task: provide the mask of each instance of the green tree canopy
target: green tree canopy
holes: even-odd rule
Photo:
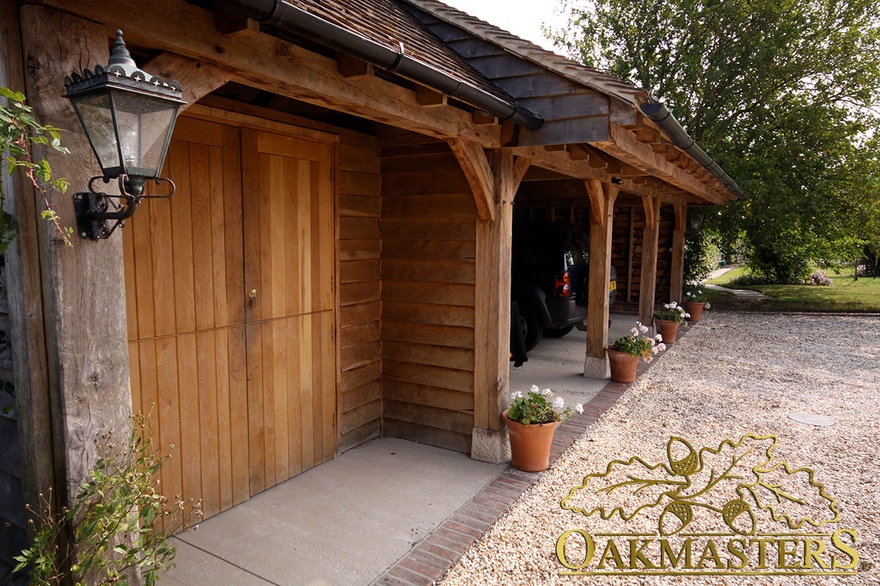
[[[731,234],[744,232],[751,249],[752,266],[774,280],[789,281],[803,277],[810,263],[853,257],[870,236],[866,227],[877,220],[878,114],[876,103],[880,94],[880,19],[876,0],[593,0],[585,7],[572,7],[568,29],[557,32],[555,42],[585,63],[636,83],[664,102],[693,137],[743,188],[747,196],[724,210],[718,224]]]

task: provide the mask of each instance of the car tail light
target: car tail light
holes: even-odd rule
[[[571,291],[571,280],[568,271],[562,271],[556,275],[554,289],[557,297],[570,297]]]

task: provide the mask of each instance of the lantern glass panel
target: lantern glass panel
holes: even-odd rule
[[[72,99],[73,104],[84,128],[104,174],[109,176],[118,175],[121,169],[119,157],[119,150],[114,127],[112,112],[112,105],[109,94],[105,92],[82,95]]]
[[[176,117],[179,104],[164,99],[137,93],[122,91],[113,91],[118,125],[118,130],[125,171],[128,175],[136,176],[157,177],[160,171],[160,167]]]

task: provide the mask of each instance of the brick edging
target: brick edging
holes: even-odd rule
[[[430,586],[436,584],[450,568],[457,564],[466,551],[498,521],[526,490],[530,488],[544,472],[532,473],[523,472],[510,466],[436,528],[372,583],[377,586]],[[607,411],[616,404],[617,400],[635,383],[618,383],[610,381],[584,405],[584,412],[573,416],[559,427],[554,435],[550,457],[550,466]],[[659,360],[646,363],[640,360],[636,380]],[[679,329],[677,341],[694,326]]]

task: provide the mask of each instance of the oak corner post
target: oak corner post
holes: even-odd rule
[[[639,293],[639,320],[646,325],[652,323],[656,292],[656,279],[658,252],[661,201],[657,197],[641,196],[645,212],[645,225],[644,229],[641,274],[641,285]]]
[[[590,261],[588,284],[587,337],[583,376],[594,378],[609,378],[610,371],[605,351],[608,336],[609,302],[609,287],[611,264],[611,250],[614,206],[620,187],[613,183],[604,183],[598,180],[587,180],[585,184],[590,203],[591,226],[590,231]]]
[[[54,407],[52,423],[56,466],[57,488],[65,505],[71,505],[80,485],[88,478],[97,458],[95,439],[111,429],[125,438],[131,426],[131,404],[125,302],[122,238],[118,233],[108,240],[88,241],[76,238],[72,248],[59,242],[50,224],[40,221],[38,230],[40,242],[39,253],[42,270],[42,296],[50,397]],[[93,68],[108,61],[110,29],[36,4],[21,7],[24,52],[28,67],[26,94],[40,122],[68,130],[62,139],[70,154],[36,153],[49,159],[55,176],[68,178],[72,191],[84,188],[97,168],[90,148],[71,107],[61,95],[64,76],[83,67]],[[75,225],[72,198],[69,194],[55,196],[54,204],[64,226]]]
[[[503,401],[509,389],[510,274],[513,204],[517,189],[529,165],[529,160],[515,158],[511,151],[502,149],[494,151],[486,158],[491,173],[482,182],[483,186],[491,185],[491,203],[493,214],[482,211],[476,221],[476,276],[475,325],[474,420],[471,455],[474,459],[498,463],[509,459],[509,450],[504,426],[500,416]],[[471,181],[475,197],[486,200],[484,188],[481,195]]]
[[[670,302],[674,301],[680,304],[683,300],[684,249],[685,243],[685,234],[687,210],[687,205],[683,203],[674,205],[675,217],[672,246],[670,288]]]

